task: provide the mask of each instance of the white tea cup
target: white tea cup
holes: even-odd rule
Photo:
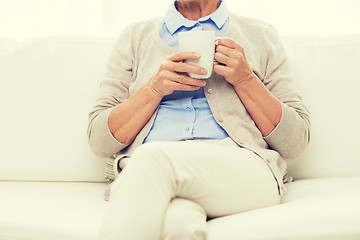
[[[178,37],[179,45],[179,51],[190,51],[198,53],[201,55],[200,59],[196,60],[189,59],[185,60],[185,62],[205,68],[207,71],[207,75],[201,75],[192,73],[188,73],[189,77],[200,79],[205,79],[210,77],[212,73],[214,62],[215,45],[218,38],[215,37],[215,31],[205,30],[207,31],[191,31],[183,32],[179,33]]]

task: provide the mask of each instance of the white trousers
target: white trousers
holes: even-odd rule
[[[120,175],[111,185],[109,205],[98,238],[100,240],[135,240],[206,239],[207,233],[207,216],[212,218],[241,212],[273,205],[281,203],[277,183],[270,169],[264,161],[251,151],[240,148],[228,138],[223,140],[146,143],[135,150],[131,158]]]

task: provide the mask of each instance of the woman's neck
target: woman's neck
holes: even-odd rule
[[[219,0],[178,0],[178,11],[186,18],[190,20],[194,20],[195,21],[202,17],[203,17],[207,16],[216,11],[219,6]]]

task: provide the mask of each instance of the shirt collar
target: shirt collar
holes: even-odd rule
[[[211,19],[219,29],[224,25],[227,20],[229,16],[229,13],[223,0],[220,0],[220,5],[217,10],[213,13],[207,16],[201,18],[196,21],[189,20],[183,17],[178,11],[176,5],[177,7],[177,1],[176,1],[172,4],[171,5],[164,17],[164,22],[170,33],[173,34],[181,27],[183,26],[188,27],[192,27],[198,22],[203,22],[209,20],[207,19]]]

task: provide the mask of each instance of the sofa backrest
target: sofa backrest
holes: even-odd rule
[[[311,125],[311,142],[301,159],[294,161],[288,161],[289,171],[295,178],[305,178],[343,176],[360,176],[360,106],[360,75],[356,72],[360,71],[360,34],[356,35],[319,37],[284,37],[283,41],[288,53],[298,85],[304,100],[310,111]]]
[[[28,41],[20,44],[10,40],[0,39],[0,108],[1,112],[0,129],[0,180],[61,181],[103,181],[104,161],[93,154],[88,145],[86,131],[88,113],[94,101],[106,64],[108,55],[115,41],[110,38],[99,38],[69,37],[67,38],[50,38]],[[359,110],[360,96],[360,78],[356,71],[360,68],[360,35],[321,38],[317,37],[283,37],[284,43],[293,66],[295,77],[304,99],[310,111],[312,126],[311,144],[300,160],[288,161],[290,174],[296,178],[339,176],[360,176],[360,140]]]
[[[61,38],[55,37],[28,41],[20,44],[4,39],[0,40],[0,107],[1,111],[0,136],[1,147],[0,156],[0,180],[62,181],[104,181],[104,161],[94,156],[88,145],[86,132],[87,128],[88,114],[94,101],[114,39],[77,37]]]

